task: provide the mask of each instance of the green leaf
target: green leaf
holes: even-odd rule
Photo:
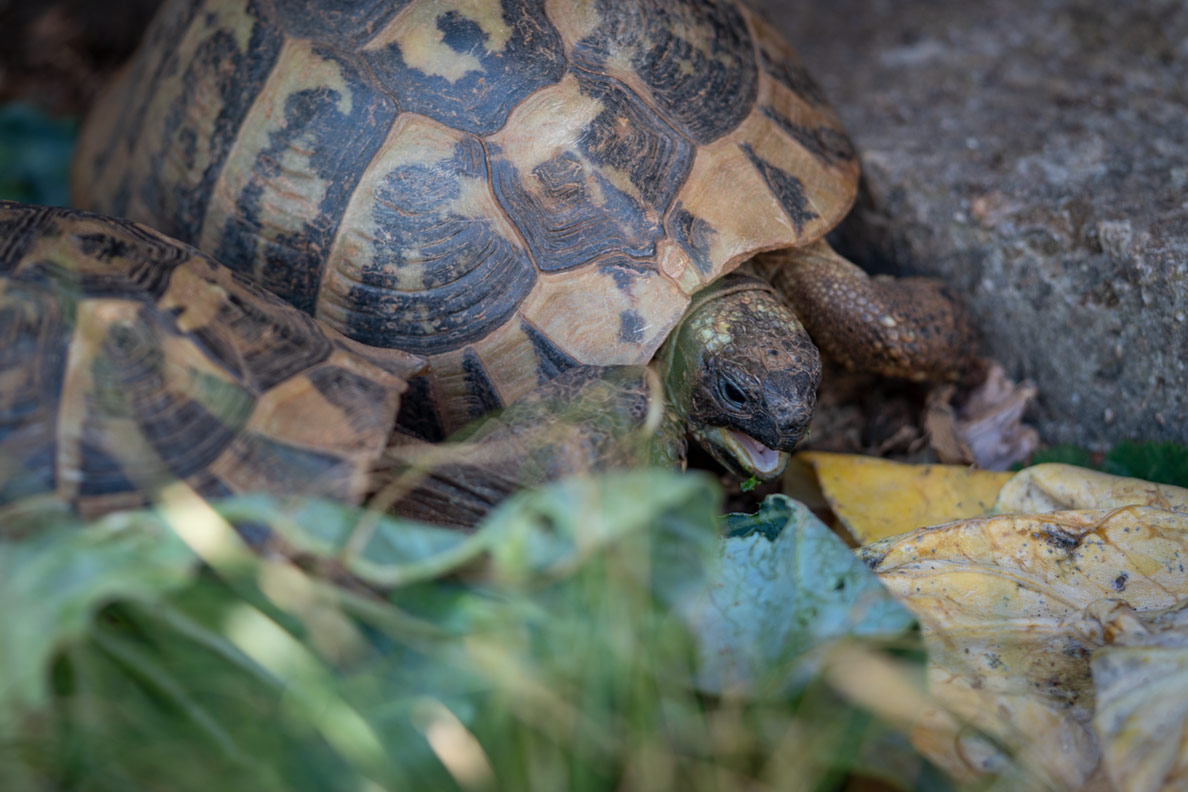
[[[1062,444],[1048,447],[1035,452],[1032,456],[1028,464],[1035,465],[1046,463],[1058,463],[1074,465],[1089,468],[1096,468],[1097,466],[1093,464],[1092,457],[1089,451],[1081,447],[1069,444]]]
[[[698,644],[700,663],[697,679],[700,688],[712,692],[767,690],[773,692],[793,690],[814,673],[816,657],[833,640],[857,636],[886,639],[901,635],[915,623],[911,616],[884,588],[848,547],[803,505],[779,494],[766,497],[755,515],[736,514],[725,517],[726,537],[721,540],[721,566],[698,595],[673,604],[691,626]]]
[[[424,524],[346,506],[326,500],[303,498],[280,498],[264,495],[248,495],[224,500],[216,505],[216,511],[231,523],[264,525],[294,551],[340,562],[346,569],[363,580],[378,586],[395,587],[434,579],[454,571],[480,554],[484,544],[463,532]]]
[[[631,535],[656,528],[662,522],[657,538],[680,534],[680,543],[667,543],[666,550],[684,547],[676,563],[692,560],[709,545],[714,532],[712,515],[718,513],[724,495],[708,476],[657,469],[643,469],[597,477],[578,477],[514,496],[494,511],[479,531],[486,536],[494,578],[508,582],[566,577],[599,552]]]
[[[1170,443],[1121,443],[1106,454],[1103,469],[1111,474],[1133,477],[1156,483],[1169,484],[1182,487],[1188,487],[1188,447]]]
[[[489,789],[720,789],[723,777],[772,787],[793,776],[812,788],[845,775],[846,753],[875,732],[869,719],[828,695],[798,723],[800,703],[781,695],[720,706],[690,685],[696,674],[744,666],[783,689],[821,642],[847,633],[890,634],[903,613],[874,618],[885,602],[862,581],[848,550],[804,523],[799,506],[783,498],[768,499],[758,515],[729,517],[730,538],[719,534],[722,489],[708,476],[636,469],[618,476],[566,480],[510,499],[470,536],[322,502],[240,497],[212,505],[229,521],[256,525],[299,558],[305,577],[271,554],[196,574],[197,561],[149,514],[108,518],[78,532],[76,523],[4,540],[3,582],[44,552],[69,571],[68,558],[106,559],[104,547],[122,535],[156,538],[126,563],[102,563],[85,588],[109,591],[100,619],[86,618],[50,650],[5,625],[4,646],[21,646],[21,659],[53,683],[37,698],[36,728],[24,731],[0,765],[0,788],[80,788],[102,792],[237,790]],[[70,587],[42,567],[16,591],[0,590],[0,607],[36,610]],[[345,571],[400,581],[385,598],[362,586],[335,586]],[[803,753],[787,750],[787,737],[811,724],[814,737]],[[727,660],[694,661],[719,648],[712,641],[742,641]],[[179,575],[165,575],[159,544],[178,549]],[[691,605],[707,601],[717,608],[694,607],[700,621],[680,618]],[[11,664],[0,665],[0,688],[10,689]],[[788,623],[817,617],[822,627]],[[131,526],[105,543],[114,526]]]
[[[82,530],[80,525],[59,522],[19,542],[0,542],[0,664],[0,736],[18,728],[21,714],[45,702],[47,695],[47,669],[55,651],[86,633],[97,610],[115,600],[155,601],[193,578],[199,566],[196,556],[176,536],[148,513],[116,514]]]

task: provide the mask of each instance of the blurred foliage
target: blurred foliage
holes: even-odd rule
[[[1059,445],[1037,452],[1030,461],[1031,465],[1054,462],[1102,470],[1111,474],[1141,479],[1157,483],[1188,487],[1188,447],[1172,443],[1149,443],[1125,442],[1114,447],[1098,461],[1088,450],[1072,445]]]
[[[4,199],[44,205],[69,206],[69,164],[79,124],[73,119],[53,119],[31,105],[15,103],[0,106],[0,199]]]
[[[0,788],[106,790],[352,790],[407,789],[624,790],[841,789],[857,772],[903,789],[947,788],[898,730],[844,700],[816,674],[833,645],[861,646],[873,656],[919,651],[911,619],[821,523],[785,497],[770,498],[757,515],[717,518],[723,498],[717,483],[701,475],[646,470],[602,478],[570,480],[510,499],[471,534],[452,532],[317,501],[248,497],[207,505],[181,498],[154,510],[111,515],[85,526],[61,516],[6,527],[0,560]],[[266,534],[266,552],[252,554],[231,525]]]
[[[1020,464],[1013,466],[1013,470],[1020,470],[1029,465],[1036,465],[1048,463],[1067,464],[1096,469],[1098,466],[1094,464],[1093,455],[1087,449],[1071,444],[1060,444],[1047,447],[1035,452],[1027,465]]]
[[[1188,487],[1188,447],[1170,443],[1122,443],[1106,453],[1103,468],[1108,473],[1142,479],[1153,482]]]

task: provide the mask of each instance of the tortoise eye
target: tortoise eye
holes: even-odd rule
[[[740,387],[732,381],[728,379],[724,379],[720,387],[721,394],[725,401],[732,406],[737,408],[741,408],[745,406],[747,401],[746,395]]]

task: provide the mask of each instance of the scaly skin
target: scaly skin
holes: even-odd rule
[[[813,339],[825,354],[848,368],[915,380],[956,380],[972,368],[975,359],[976,335],[964,310],[941,281],[924,278],[872,277],[821,241],[804,247],[764,254],[753,260],[753,267],[783,294],[807,327]]]

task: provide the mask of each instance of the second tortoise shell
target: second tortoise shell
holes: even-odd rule
[[[86,213],[0,201],[0,494],[0,528],[8,509],[24,509],[45,501],[65,503],[86,517],[142,505],[160,488],[181,481],[205,498],[245,492],[301,493],[358,502],[370,486],[372,465],[385,449],[407,377],[423,371],[423,361],[405,353],[371,348],[348,340],[197,251],[134,223]]]
[[[422,0],[167,0],[132,63],[87,123],[75,171],[76,201],[84,207],[148,223],[207,252],[355,340],[428,357],[433,375],[416,382],[407,402],[423,409],[413,421],[428,439],[511,400],[575,364],[638,364],[648,361],[682,316],[691,294],[760,251],[803,245],[820,237],[844,215],[854,199],[859,168],[852,148],[829,106],[781,37],[756,15],[730,1]]]

